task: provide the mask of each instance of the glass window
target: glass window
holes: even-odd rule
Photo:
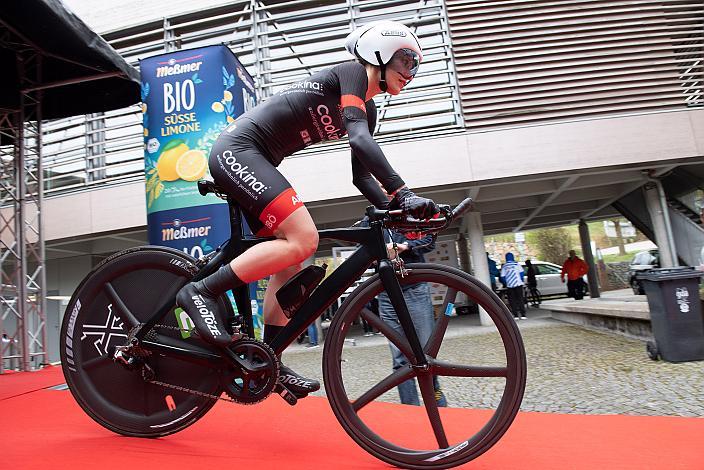
[[[561,269],[550,265],[539,264],[534,266],[537,268],[538,274],[544,275],[549,274],[559,274],[561,271]]]

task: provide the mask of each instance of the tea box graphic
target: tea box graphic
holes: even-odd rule
[[[229,237],[229,216],[226,203],[212,195],[203,198],[197,191],[197,180],[209,177],[208,159],[213,143],[228,124],[256,104],[255,90],[252,78],[228,48],[224,46],[211,46],[174,52],[144,59],[140,62],[142,81],[142,101],[145,153],[145,195],[147,208],[149,240],[150,244],[170,246],[197,257],[213,250]]]
[[[253,79],[226,46],[210,46],[201,48],[174,52],[144,59],[140,63],[141,73],[145,160],[145,197],[147,208],[148,236],[149,244],[173,247],[197,258],[214,250],[230,237],[229,210],[227,204],[213,195],[201,196],[197,188],[197,180],[209,178],[208,161],[211,148],[221,132],[239,116],[257,104]],[[176,319],[181,328],[184,339],[190,337],[192,322],[185,312],[176,311]],[[257,293],[253,284],[253,298],[258,306],[254,321],[256,334],[261,334],[262,295]]]

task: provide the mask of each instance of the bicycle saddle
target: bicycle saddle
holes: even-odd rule
[[[219,194],[225,194],[221,187],[218,186],[214,181],[206,180],[199,180],[197,184],[199,193],[203,196],[205,196],[210,193]]]

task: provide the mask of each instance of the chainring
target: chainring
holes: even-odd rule
[[[280,363],[274,351],[265,343],[247,338],[236,341],[228,347],[245,362],[261,369],[256,372],[246,375],[241,371],[231,367],[221,375],[223,387],[228,396],[237,403],[246,404],[255,404],[267,398],[275,388],[278,379]]]

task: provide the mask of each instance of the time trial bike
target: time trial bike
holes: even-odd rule
[[[526,383],[526,357],[520,333],[506,306],[489,288],[463,271],[436,263],[403,264],[397,257],[390,259],[383,232],[390,229],[438,234],[472,206],[468,198],[453,209],[442,206],[442,216],[431,220],[415,220],[398,211],[367,209],[370,226],[321,230],[320,237],[356,244],[358,249],[308,295],[296,300],[290,321],[269,346],[255,339],[248,286],[233,290],[235,308],[225,294],[218,301],[229,331],[237,340],[222,350],[200,339],[186,314],[174,304],[177,292],[189,281],[202,279],[250,247],[268,239],[244,236],[241,210],[213,182],[201,181],[197,185],[204,196],[212,193],[229,201],[232,239],[199,260],[175,249],[153,246],[134,248],[112,255],[95,267],[78,286],[68,305],[62,325],[60,350],[63,370],[70,391],[86,413],[104,427],[125,436],[157,437],[175,433],[197,422],[219,399],[246,404],[259,403],[275,391],[293,406],[298,400],[279,380],[279,356],[325,310],[356,283],[367,269],[375,265],[377,272],[352,291],[337,310],[328,331],[323,353],[324,388],[335,416],[352,439],[377,458],[402,468],[437,469],[457,466],[475,458],[493,446],[505,434],[519,410]],[[431,283],[437,319],[429,339],[421,345],[404,297],[403,287],[418,283]],[[406,356],[408,365],[391,371],[388,355],[385,362],[365,356],[379,349],[350,346],[349,339],[361,317],[371,324]],[[459,298],[482,309],[494,325],[478,327],[482,335],[459,336],[448,326],[454,317],[454,306]],[[401,323],[402,335],[369,310],[368,304],[385,290]],[[385,403],[394,400],[392,390],[412,378],[418,381],[424,407]],[[439,409],[434,397],[434,378],[439,378],[457,407]],[[388,420],[386,428],[378,423],[381,418]]]

